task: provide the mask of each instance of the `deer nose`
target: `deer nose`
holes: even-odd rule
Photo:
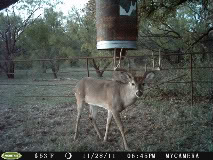
[[[141,97],[143,94],[143,92],[139,90],[136,92],[136,96],[139,97]]]

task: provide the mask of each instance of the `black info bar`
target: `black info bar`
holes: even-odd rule
[[[211,152],[0,152],[1,157],[0,158],[1,159],[9,160],[9,159],[30,160],[48,159],[57,160],[55,159],[62,160],[66,160],[79,159],[77,160],[84,159],[112,159],[119,159],[123,160],[128,159],[158,159],[156,160],[163,159],[202,159],[208,156],[208,158],[213,157],[213,153]]]

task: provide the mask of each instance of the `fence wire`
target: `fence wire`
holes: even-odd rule
[[[168,61],[163,60],[161,71],[171,72],[171,73],[175,70],[186,70],[190,71],[190,79],[187,81],[174,81],[174,80],[182,78],[187,75],[182,75],[169,80],[164,81],[157,84],[152,87],[148,88],[149,89],[154,88],[157,86],[167,83],[181,83],[190,84],[191,88],[191,105],[193,105],[194,99],[194,92],[195,88],[194,88],[196,83],[207,83],[211,85],[213,81],[203,80],[194,80],[194,70],[201,69],[213,69],[213,66],[197,66],[193,64],[193,56],[197,55],[202,53],[186,53],[182,54],[176,54],[164,55],[161,57],[167,57],[165,56],[174,57],[173,59],[174,59],[178,58],[176,57],[181,55],[184,56],[190,56],[190,66],[186,67],[168,67],[169,66]],[[86,65],[82,65],[86,68],[83,70],[73,70],[70,72],[56,72],[58,74],[68,74],[76,72],[79,72],[86,73],[89,77],[91,72],[96,72],[96,70],[95,69],[91,69],[91,67],[88,63],[93,59],[112,59],[112,62],[114,57],[112,56],[103,56],[101,57],[78,57],[66,58],[46,59],[41,59],[21,60],[13,60],[14,63],[20,63],[38,61],[47,61],[58,60],[56,61],[72,60],[77,59],[83,61],[80,63],[82,63]],[[50,87],[54,87],[59,86],[57,87],[66,86],[73,86],[77,83],[71,83],[65,84],[60,83],[54,84],[43,84],[23,83],[5,83],[4,81],[0,81],[0,85],[5,85],[10,86],[8,85],[15,86],[15,85],[22,86],[27,86]],[[44,95],[40,96],[32,95],[28,96],[24,95],[20,95],[17,97],[43,97],[50,98],[61,97],[65,97],[69,98],[74,96],[60,95],[55,96],[53,95]],[[124,58],[127,59],[137,59],[144,58],[144,56],[128,56]],[[146,55],[146,57],[153,58],[153,56],[155,58],[160,55]],[[111,72],[115,70],[111,69],[107,69],[104,71],[108,71]],[[131,69],[134,71],[141,71],[141,69]],[[49,72],[47,73],[41,73],[44,74],[53,74],[54,72]],[[43,81],[38,79],[35,78],[32,80],[37,81]],[[0,60],[0,63],[3,62],[9,63],[9,61],[4,61]],[[17,74],[15,73],[6,73],[9,74]],[[77,79],[76,78],[76,82],[79,80]],[[47,80],[45,81],[50,81],[52,80]],[[45,79],[42,80],[44,81],[46,80]],[[31,77],[33,78],[32,74]]]

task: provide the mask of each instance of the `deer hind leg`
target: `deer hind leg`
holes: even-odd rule
[[[81,99],[80,101],[80,98],[76,98],[77,100],[77,117],[75,131],[74,139],[75,141],[78,135],[78,131],[79,123],[81,115],[82,110],[84,103]]]
[[[108,133],[111,123],[112,117],[112,113],[109,109],[108,111],[108,115],[107,120],[106,130],[104,138],[104,142],[108,141],[107,140]]]
[[[97,106],[90,105],[90,119],[98,135],[101,140],[102,138],[102,136],[97,126],[96,121],[97,113],[98,109]]]
[[[118,127],[121,133],[123,140],[125,150],[130,150],[127,144],[127,143],[124,132],[124,128],[120,118],[119,112],[114,111],[113,114],[113,116]]]

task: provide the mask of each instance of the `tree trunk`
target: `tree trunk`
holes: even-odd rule
[[[14,76],[15,70],[15,66],[14,62],[11,61],[6,64],[8,64],[7,67],[7,73],[6,73],[8,78],[10,79],[14,79],[16,77]]]
[[[103,74],[104,72],[111,63],[112,62],[109,62],[104,66],[102,70],[100,70],[100,68],[96,63],[94,59],[93,58],[92,63],[93,61],[92,66],[95,68],[97,76],[99,77],[103,77]]]
[[[96,64],[95,59],[92,59],[92,65],[94,68],[98,77],[102,77],[102,74],[100,72],[99,66]]]
[[[47,67],[45,63],[45,61],[43,61],[42,64],[42,73],[46,73]]]
[[[54,79],[57,79],[57,73],[56,72],[52,73],[54,74]]]
[[[52,70],[54,77],[54,79],[57,79],[57,74],[55,66],[52,66]]]
[[[59,65],[55,62],[51,61],[51,68],[55,79],[57,79],[57,73],[59,70]]]
[[[96,70],[96,72],[98,77],[103,77],[103,75],[104,71]]]

